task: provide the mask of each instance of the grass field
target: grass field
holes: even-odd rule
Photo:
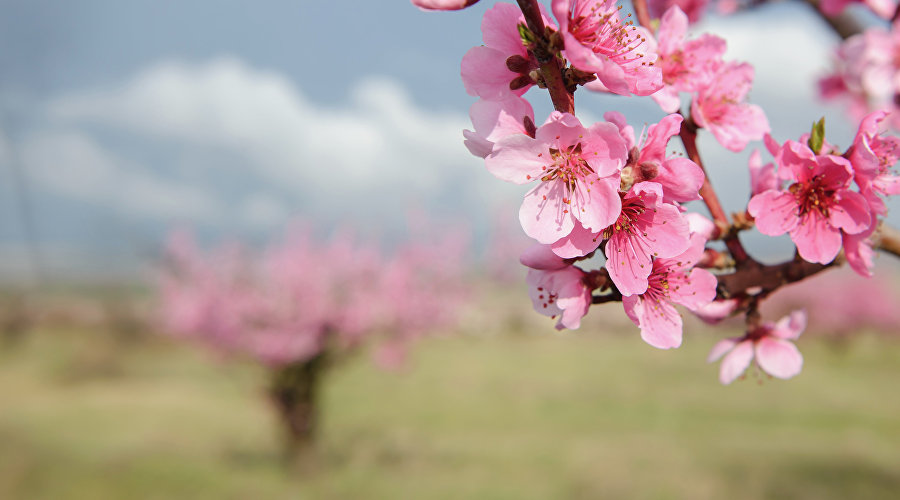
[[[900,490],[900,342],[866,335],[840,347],[809,336],[799,343],[807,361],[802,374],[792,381],[746,379],[726,388],[717,384],[717,367],[702,362],[717,336],[699,327],[679,351],[661,352],[642,343],[636,334],[581,333],[558,336],[542,321],[542,335],[533,331],[430,339],[417,345],[403,373],[381,373],[361,354],[328,374],[323,397],[323,424],[315,457],[300,466],[286,467],[281,460],[276,420],[262,394],[266,372],[251,363],[218,360],[199,349],[154,337],[126,345],[94,331],[61,328],[33,331],[23,344],[0,352],[0,499],[340,498],[476,498],[481,499],[638,498],[796,498],[800,499],[895,498]]]

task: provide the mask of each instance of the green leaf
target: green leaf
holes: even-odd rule
[[[530,29],[524,24],[520,23],[517,26],[520,37],[524,46],[530,47],[536,42],[536,38]]]
[[[825,118],[823,117],[818,122],[813,123],[808,143],[810,149],[817,155],[823,147],[825,134]]]

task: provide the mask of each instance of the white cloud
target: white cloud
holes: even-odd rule
[[[51,102],[50,116],[70,124],[88,123],[127,129],[134,133],[228,150],[242,157],[268,181],[298,193],[327,192],[342,197],[386,190],[401,196],[404,189],[425,193],[439,189],[449,169],[472,168],[478,164],[461,145],[461,130],[469,123],[464,113],[437,113],[416,108],[403,88],[385,78],[368,78],[358,83],[347,104],[330,107],[309,101],[287,78],[272,72],[256,70],[231,57],[196,65],[180,62],[161,62],[141,72],[131,80],[114,88],[73,93]]]
[[[74,199],[122,210],[137,215],[203,221],[213,220],[218,212],[217,203],[206,193],[201,190],[162,179],[149,173],[147,169],[129,160],[117,157],[104,149],[85,134],[72,131],[49,131],[35,134],[27,138],[21,146],[21,161],[29,176],[50,190]]]

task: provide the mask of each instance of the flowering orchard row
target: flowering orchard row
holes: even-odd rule
[[[201,251],[188,233],[174,233],[166,253],[167,264],[160,278],[160,308],[166,330],[179,337],[194,340],[227,354],[250,356],[268,366],[271,373],[270,395],[285,425],[289,453],[301,452],[313,440],[317,417],[317,393],[324,370],[363,344],[376,345],[375,357],[380,366],[395,367],[404,361],[405,345],[421,336],[452,325],[465,296],[462,265],[467,241],[460,233],[448,230],[435,239],[424,238],[425,231],[419,231],[415,242],[401,243],[389,254],[347,232],[337,233],[328,242],[315,238],[309,225],[296,224],[288,231],[283,241],[274,243],[261,257],[231,244],[210,252]]]
[[[633,2],[637,25],[615,0],[552,0],[549,12],[535,0],[518,0],[517,5],[499,2],[486,10],[482,23],[483,44],[465,53],[460,72],[467,92],[480,99],[469,110],[474,129],[464,131],[465,144],[499,180],[530,186],[518,211],[521,228],[537,243],[519,258],[529,268],[528,281],[535,310],[558,320],[557,328],[577,328],[592,305],[619,301],[648,344],[662,349],[681,346],[683,323],[677,304],[712,322],[742,313],[748,321],[745,336],[721,341],[710,354],[710,361],[724,356],[719,379],[727,385],[754,361],[767,374],[786,379],[800,372],[803,358],[792,342],[805,329],[806,315],[801,309],[774,323],[762,321],[758,305],[776,289],[845,262],[861,275],[872,275],[874,251],[881,249],[900,255],[900,237],[882,222],[887,212],[886,197],[900,193],[900,178],[891,171],[900,153],[900,139],[883,133],[896,102],[894,49],[868,40],[852,38],[845,43],[866,46],[862,49],[847,49],[837,72],[824,87],[831,96],[843,92],[856,96],[854,108],[882,104],[871,98],[875,88],[891,96],[888,108],[864,112],[852,145],[842,152],[826,141],[823,120],[800,138],[779,141],[771,136],[766,111],[746,101],[755,75],[751,64],[723,59],[727,41],[711,34],[688,36],[689,24],[702,15],[706,2]],[[758,150],[751,154],[749,200],[745,210],[728,218],[710,182],[695,141],[702,129],[735,153],[760,140],[773,161],[765,162]],[[579,87],[597,92],[652,98],[668,115],[638,135],[624,114],[610,109],[602,121],[586,125],[575,116],[574,94]],[[753,228],[768,236],[789,235],[797,250],[795,259],[776,265],[763,265],[746,252],[738,234]],[[538,121],[524,93],[535,86],[548,91],[555,111]],[[473,5],[475,1],[412,0],[424,9],[453,10]],[[686,209],[684,203],[702,199],[712,219]],[[665,153],[674,136],[682,143],[688,158]],[[822,16],[841,11],[847,2],[823,2]],[[597,269],[587,260],[596,255],[605,256],[605,264]],[[719,9],[734,11],[749,7],[730,1]],[[707,244],[721,239],[728,251],[719,252]],[[870,59],[853,59],[854,50],[864,50]],[[690,99],[682,110],[682,97]]]

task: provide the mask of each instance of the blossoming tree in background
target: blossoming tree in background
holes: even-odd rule
[[[188,233],[173,233],[167,251],[167,266],[160,280],[161,311],[167,330],[177,337],[195,340],[228,355],[249,355],[271,370],[270,396],[285,425],[290,455],[307,448],[313,440],[317,417],[317,393],[325,370],[363,344],[373,344],[375,361],[384,368],[396,367],[404,362],[405,346],[422,335],[451,327],[465,298],[462,266],[466,240],[460,232],[446,231],[439,238],[427,239],[418,234],[415,241],[398,244],[390,255],[380,251],[376,245],[355,238],[348,232],[336,233],[328,242],[315,238],[310,226],[299,224],[291,227],[283,240],[272,245],[265,253],[257,257],[232,244],[207,253],[200,250]]]
[[[786,379],[800,372],[803,359],[793,342],[805,329],[806,312],[796,310],[775,323],[762,320],[759,305],[778,289],[844,263],[863,276],[873,275],[873,256],[878,250],[900,255],[900,234],[884,223],[887,197],[900,193],[900,178],[892,170],[900,153],[900,139],[886,133],[886,127],[900,123],[896,32],[874,27],[860,35],[860,24],[843,12],[849,1],[808,2],[847,40],[838,52],[836,73],[822,82],[823,95],[849,97],[859,130],[849,149],[839,150],[825,139],[824,119],[799,138],[773,139],[765,110],[746,100],[755,76],[752,64],[724,59],[727,41],[711,34],[688,35],[689,25],[702,17],[709,1],[685,0],[633,0],[636,23],[615,0],[551,0],[549,10],[535,0],[518,0],[516,4],[497,2],[487,8],[482,21],[483,44],[468,51],[462,59],[461,76],[467,92],[479,100],[469,109],[474,129],[464,131],[466,148],[485,161],[486,169],[501,180],[528,186],[518,214],[522,230],[536,243],[519,258],[530,270],[527,278],[534,309],[557,320],[557,328],[576,328],[593,305],[619,301],[648,344],[663,349],[679,347],[683,338],[680,305],[711,323],[737,314],[746,316],[746,333],[742,337],[724,340],[715,346],[709,360],[723,358],[719,380],[729,384],[754,362],[764,373]],[[762,141],[772,161],[753,151],[749,166],[751,178],[746,209],[729,217],[723,210],[697,146],[697,135],[708,132],[728,151],[743,152],[751,143]],[[575,116],[574,95],[579,88],[631,98],[650,96],[668,115],[639,134],[623,113],[608,109],[600,123],[583,123]],[[759,262],[745,250],[739,234],[754,228],[766,236],[789,235],[798,250],[794,259],[770,266]],[[539,118],[523,94],[534,86],[547,91],[555,111]],[[425,10],[453,10],[471,6],[474,1],[412,1]],[[720,13],[737,12],[763,2],[718,1]],[[876,14],[896,19],[896,3],[865,2]],[[701,199],[710,217],[688,210],[685,203]],[[687,157],[665,153],[677,141]],[[591,265],[594,255],[605,258],[604,266]],[[722,241],[724,251],[709,244]]]

